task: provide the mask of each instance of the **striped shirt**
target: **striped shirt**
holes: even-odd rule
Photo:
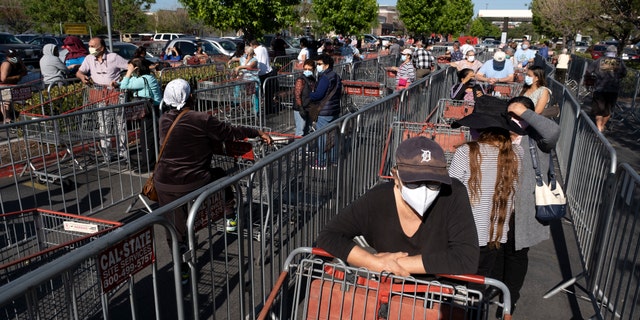
[[[490,240],[489,235],[491,214],[493,203],[493,198],[498,171],[498,148],[487,144],[479,143],[481,158],[481,177],[479,194],[476,201],[471,201],[472,210],[478,235],[479,246],[486,246]],[[449,170],[449,175],[460,180],[468,190],[469,188],[470,169],[469,162],[469,146],[465,144],[457,148],[452,160]],[[507,207],[507,216],[503,225],[502,237],[499,241],[506,244],[509,221],[513,207],[513,198],[511,197],[508,202]],[[513,144],[513,148],[518,160],[518,176],[520,173],[523,154],[523,150],[521,146]],[[517,180],[513,183],[517,188]],[[495,234],[490,237],[495,239]],[[493,228],[497,228],[497,224]]]

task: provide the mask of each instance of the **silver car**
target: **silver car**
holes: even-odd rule
[[[206,41],[212,44],[221,53],[230,57],[235,53],[237,47],[235,42],[231,40],[222,38],[203,38],[202,40]]]
[[[582,41],[579,41],[575,43],[575,52],[585,53],[589,46],[590,45],[586,42]]]

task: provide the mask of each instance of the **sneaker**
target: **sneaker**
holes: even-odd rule
[[[186,263],[182,263],[181,268],[181,281],[182,285],[187,285],[189,281],[190,277],[190,273],[188,265]]]
[[[232,218],[234,219],[226,219],[226,225],[225,223],[226,231],[229,232],[236,232],[237,230],[237,217]]]

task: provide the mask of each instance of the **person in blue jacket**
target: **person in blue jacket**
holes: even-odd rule
[[[148,66],[141,58],[135,58],[128,62],[127,72],[121,82],[116,84],[120,89],[127,90],[131,90],[133,98],[144,98],[152,100],[153,110],[147,110],[144,118],[141,124],[140,147],[138,154],[137,168],[133,169],[138,173],[145,173],[153,169],[155,162],[154,128],[154,124],[159,116],[159,106],[162,99],[161,87],[156,77],[152,75]]]
[[[340,76],[333,70],[334,61],[332,57],[323,53],[316,58],[316,68],[318,81],[315,91],[311,92],[309,96],[311,101],[321,103],[320,110],[316,124],[316,129],[319,130],[326,126],[331,122],[337,119],[340,115],[340,110],[342,90],[342,85]],[[320,169],[326,169],[326,164],[325,143],[324,139],[319,139],[319,154],[315,168]],[[331,147],[329,151],[332,155],[332,162],[335,157],[335,151]]]

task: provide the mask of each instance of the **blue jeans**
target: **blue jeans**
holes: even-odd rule
[[[295,129],[295,135],[298,136],[303,136],[308,134],[309,132],[310,121],[309,121],[301,116],[299,111],[294,111]]]
[[[325,151],[326,140],[326,136],[323,136],[318,139],[318,165],[326,165],[327,157],[327,153],[329,153],[329,161],[333,163],[337,161],[337,149],[335,145],[335,140],[338,137],[334,137],[334,144],[330,150]],[[337,119],[339,116],[318,116],[318,121],[317,119],[316,126],[317,130],[320,130],[331,122]],[[328,133],[331,134],[336,134],[334,133]]]

